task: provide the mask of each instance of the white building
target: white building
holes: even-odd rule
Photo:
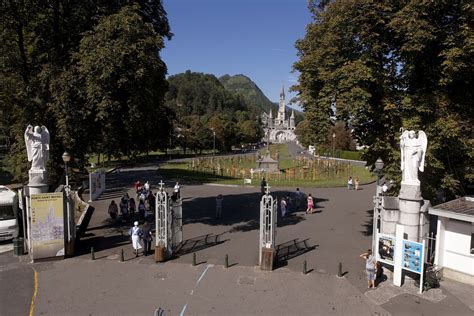
[[[444,277],[454,279],[469,284],[474,285],[474,197],[464,197],[429,208],[429,214],[438,216],[437,225],[437,232],[435,254],[435,264],[442,269]]]
[[[264,141],[268,141],[272,143],[284,143],[296,140],[296,136],[294,132],[295,128],[295,115],[292,109],[289,119],[286,110],[286,109],[284,88],[282,84],[282,88],[280,93],[279,108],[276,118],[273,118],[273,114],[271,108],[268,114],[264,113],[262,116],[262,121],[264,125],[264,129],[265,133]]]

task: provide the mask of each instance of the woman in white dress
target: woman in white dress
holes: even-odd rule
[[[142,233],[141,229],[138,226],[138,221],[134,221],[134,226],[130,229],[129,233],[131,236],[132,242],[132,246],[136,255],[137,258],[138,256],[138,252],[142,247],[141,243],[140,245],[140,240]]]

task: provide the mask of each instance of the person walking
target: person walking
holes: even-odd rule
[[[117,218],[118,211],[118,207],[114,200],[112,200],[109,206],[108,211],[110,217],[114,220]]]
[[[260,184],[261,192],[262,195],[266,194],[265,193],[265,191],[267,184],[265,177],[264,176]]]
[[[145,205],[143,200],[140,200],[138,207],[139,218],[140,220],[144,220],[145,218],[145,214],[146,210]]]
[[[127,222],[128,218],[129,208],[129,200],[128,195],[126,192],[125,195],[121,198],[120,205],[120,211],[122,216],[122,220],[126,222]]]
[[[216,218],[218,219],[222,218],[222,210],[223,198],[222,194],[219,194],[216,198]]]
[[[137,258],[138,256],[138,252],[142,247],[140,243],[140,238],[142,234],[141,230],[138,225],[139,224],[137,220],[136,222],[135,220],[134,225],[129,231],[129,235],[131,236],[132,242],[132,247]]]
[[[313,198],[311,194],[309,194],[307,198],[307,206],[306,213],[309,214],[313,213],[314,203]]]
[[[173,194],[175,197],[174,201],[175,200],[178,200],[180,197],[180,186],[178,180],[175,185],[173,190]]]
[[[360,182],[358,177],[356,177],[354,181],[355,186],[355,190],[359,190],[359,186]]]
[[[129,202],[129,206],[130,218],[132,218],[133,219],[135,215],[136,209],[136,205],[135,200],[134,198],[130,198]]]
[[[141,236],[143,240],[144,248],[144,256],[148,256],[150,253],[151,247],[151,243],[153,239],[152,236],[151,226],[149,225],[147,221],[145,221],[143,226],[141,229]]]
[[[348,181],[347,182],[348,189],[351,190],[353,189],[353,181],[352,177],[349,177]]]
[[[146,181],[145,185],[144,183],[144,189],[146,193],[148,193],[150,189],[150,186],[149,181]]]
[[[295,197],[295,203],[296,211],[299,211],[302,205],[304,197],[304,195],[300,190],[299,188],[296,188]]]
[[[366,263],[366,271],[368,282],[368,288],[372,288],[370,287],[376,288],[375,283],[377,266],[377,262],[375,258],[372,254],[372,250],[370,249],[369,248],[367,252],[360,255],[361,258],[365,259]]]

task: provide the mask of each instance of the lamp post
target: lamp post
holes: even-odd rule
[[[64,152],[62,156],[63,161],[65,166],[65,178],[66,184],[65,188],[67,200],[66,203],[67,218],[68,226],[67,224],[68,234],[68,240],[70,243],[71,239],[71,224],[70,209],[69,196],[70,192],[68,174],[68,162],[70,161],[71,157],[69,153],[68,152]]]
[[[335,158],[335,142],[336,134],[334,131],[332,135],[333,141],[333,158]]]
[[[380,181],[384,164],[383,160],[380,157],[376,160],[375,165],[375,172],[377,177],[376,188],[376,194],[374,198],[374,204],[373,223],[372,246],[372,250],[375,255],[376,249],[376,241],[377,243],[376,237],[379,227],[379,222],[381,202],[380,191]]]

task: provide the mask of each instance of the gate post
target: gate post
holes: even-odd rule
[[[275,254],[275,243],[277,220],[277,201],[270,194],[269,188],[268,184],[265,188],[265,195],[263,195],[260,204],[260,228],[259,251],[259,264],[262,270],[273,271],[273,262]]]
[[[155,218],[156,237],[155,252],[155,262],[161,262],[165,261],[168,248],[168,219],[169,203],[168,194],[164,191],[163,186],[164,182],[160,181],[160,187],[156,195]]]

